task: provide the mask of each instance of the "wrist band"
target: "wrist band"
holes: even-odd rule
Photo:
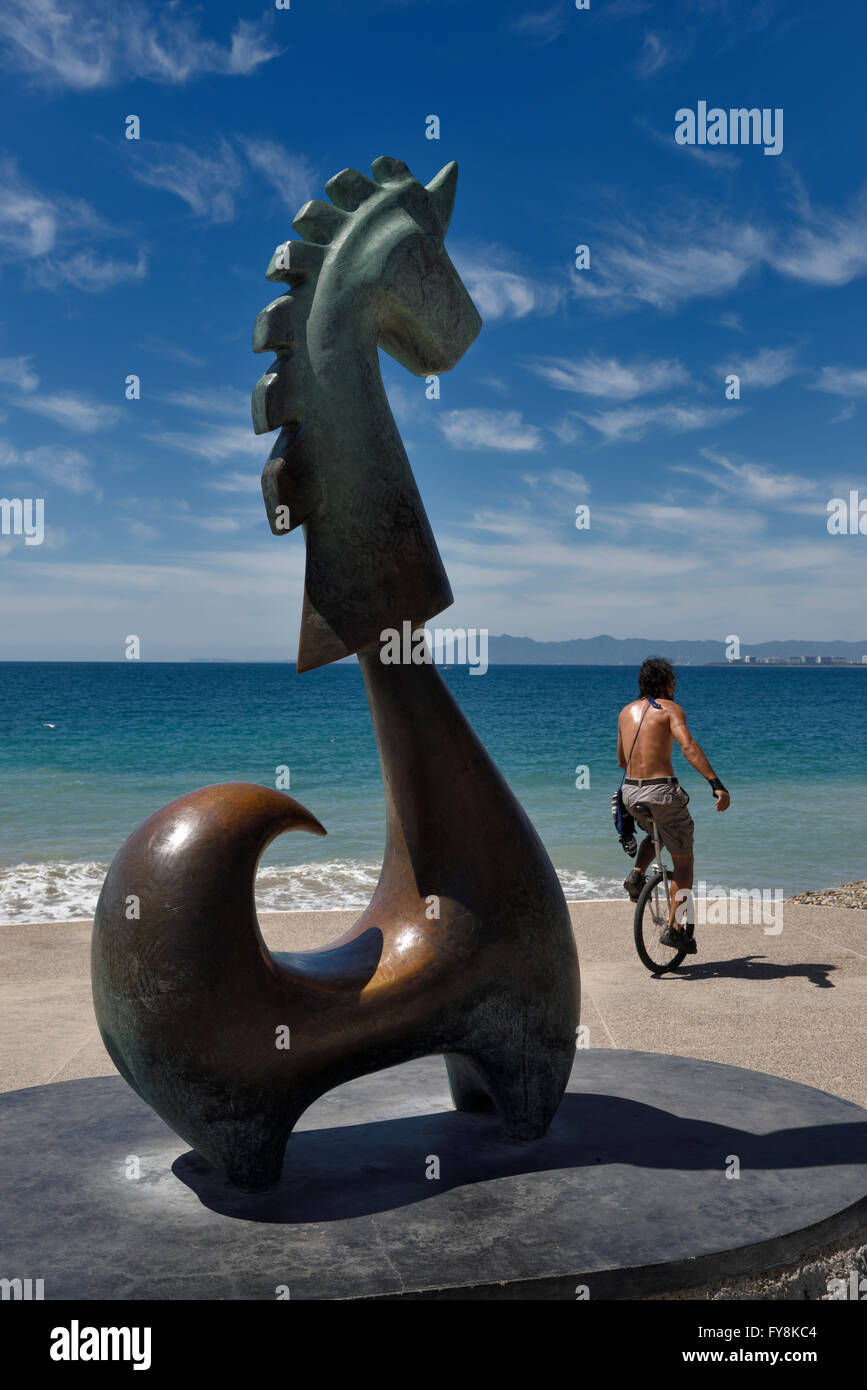
[[[710,787],[713,795],[717,791],[727,792],[727,790],[719,778],[713,777],[715,778],[709,779]]]

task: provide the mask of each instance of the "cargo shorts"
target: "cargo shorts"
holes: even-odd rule
[[[687,855],[693,853],[694,822],[687,809],[690,795],[673,779],[651,779],[640,785],[631,784],[628,779],[624,782],[622,793],[624,806],[646,834],[652,834],[652,825],[650,815],[636,811],[636,804],[641,803],[649,806],[658,827],[662,844],[674,854]]]

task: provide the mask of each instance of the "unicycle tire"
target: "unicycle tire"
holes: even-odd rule
[[[658,939],[668,922],[668,907],[664,896],[655,895],[655,891],[663,881],[662,873],[658,872],[648,877],[635,906],[634,921],[634,939],[637,952],[643,964],[655,976],[677,969],[686,957],[687,953],[661,944]]]

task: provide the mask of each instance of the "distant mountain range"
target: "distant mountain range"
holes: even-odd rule
[[[604,634],[593,638],[558,641],[543,641],[504,634],[488,638],[488,659],[490,664],[560,664],[639,665],[647,656],[658,655],[680,665],[701,665],[726,661],[726,644],[722,641],[700,640],[654,640],[643,638],[618,639]],[[780,658],[803,656],[837,657],[860,663],[862,655],[867,655],[867,641],[790,640],[741,645],[741,656]]]

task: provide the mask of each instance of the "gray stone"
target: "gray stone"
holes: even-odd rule
[[[98,1078],[33,1088],[0,1096],[0,1160],[5,1179],[0,1213],[3,1275],[45,1278],[45,1299],[274,1299],[279,1285],[288,1286],[293,1300],[383,1297],[575,1299],[577,1285],[587,1285],[590,1298],[638,1298],[766,1270],[851,1236],[867,1219],[867,1111],[826,1093],[764,1074],[693,1059],[611,1050],[578,1050],[567,1093],[546,1137],[531,1144],[504,1142],[493,1117],[450,1111],[446,1073],[440,1058],[426,1058],[360,1078],[325,1095],[303,1116],[289,1144],[285,1182],[273,1193],[243,1195],[189,1150],[119,1078]],[[141,1160],[141,1178],[124,1176],[131,1155]],[[731,1154],[740,1160],[740,1178],[725,1177]],[[439,1159],[440,1179],[425,1177],[434,1155]]]

